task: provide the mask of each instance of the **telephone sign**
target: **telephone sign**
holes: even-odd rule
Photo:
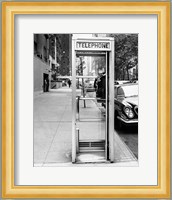
[[[90,51],[90,50],[93,51],[111,51],[111,43],[108,41],[95,41],[89,40],[91,41],[86,40],[86,41],[77,40],[75,44],[75,50]]]

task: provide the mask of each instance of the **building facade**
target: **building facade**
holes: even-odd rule
[[[50,89],[55,88],[60,86],[60,84],[58,84],[58,76],[71,76],[71,54],[72,35],[70,34],[34,34],[34,92],[48,92],[49,90]]]
[[[34,34],[34,92],[47,92],[49,89],[49,74],[50,70],[49,61],[49,35],[47,34]]]

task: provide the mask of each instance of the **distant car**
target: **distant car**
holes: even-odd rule
[[[84,85],[87,92],[94,92],[95,91],[94,84],[94,80],[85,80]]]
[[[131,84],[115,85],[115,94],[114,92],[115,100],[115,118],[117,125],[122,124],[120,123],[128,124],[132,124],[138,125],[138,84],[136,83],[129,83]]]

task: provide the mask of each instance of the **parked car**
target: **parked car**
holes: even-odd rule
[[[115,85],[115,94],[114,92],[115,100],[115,122],[118,124],[116,125],[121,125],[122,123],[128,125],[126,124],[138,125],[138,84],[136,83],[129,83],[131,84]]]
[[[114,108],[115,126],[120,126],[120,128],[122,124],[129,125],[138,125],[138,83],[127,83],[123,84],[115,84],[114,87],[114,103],[115,103]],[[96,92],[97,102],[102,103],[103,106],[106,107],[105,102],[105,97],[106,93],[105,88],[105,76],[102,76],[97,83],[97,88]]]
[[[130,83],[129,81],[125,81],[119,80],[120,81],[115,81],[114,84],[117,85],[125,84]]]

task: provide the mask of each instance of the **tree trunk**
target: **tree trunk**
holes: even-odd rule
[[[127,66],[127,77],[129,81],[130,79],[129,74],[129,70]]]

